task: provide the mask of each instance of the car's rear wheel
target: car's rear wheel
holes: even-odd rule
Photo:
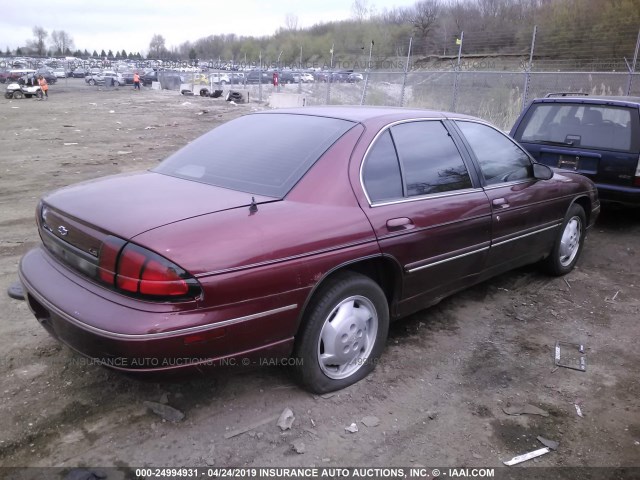
[[[88,81],[89,85],[94,86],[96,84],[95,80],[92,79]]]
[[[373,370],[384,348],[389,328],[389,311],[386,297],[380,286],[368,277],[360,274],[348,272],[338,274],[322,285],[311,300],[297,339],[294,354],[298,362],[296,371],[299,381],[309,390],[316,393],[324,393],[344,388],[362,379]]]
[[[23,97],[23,93],[19,91],[14,91],[13,94],[13,98],[16,99],[22,99]]]
[[[4,96],[5,96],[6,99],[12,99],[13,97],[13,93],[11,92],[5,92]]]
[[[583,247],[586,230],[586,216],[583,208],[577,204],[573,204],[568,211],[562,224],[551,252],[545,261],[546,270],[553,275],[560,276],[569,273],[574,267],[577,262]]]

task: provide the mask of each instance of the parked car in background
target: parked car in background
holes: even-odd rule
[[[536,163],[517,143],[490,124],[472,117],[433,111],[367,107],[308,107],[267,111],[236,118],[186,145],[152,170],[113,176],[71,186],[46,195],[37,206],[36,221],[42,244],[22,257],[19,272],[29,307],[44,328],[74,350],[112,368],[133,373],[172,371],[182,368],[201,369],[235,361],[295,357],[296,375],[302,385],[314,392],[329,392],[357,382],[373,370],[385,346],[389,322],[439,302],[443,297],[515,267],[541,261],[552,275],[563,275],[574,269],[584,245],[585,233],[600,212],[597,191],[589,178]]]
[[[125,80],[121,74],[111,71],[102,71],[102,72],[85,77],[85,82],[92,86],[95,85],[118,86],[127,84]]]
[[[150,86],[155,80],[155,82],[159,81],[158,78],[158,72],[155,70],[148,72],[143,75],[141,75],[141,82],[143,86]]]
[[[53,74],[54,74],[56,78],[65,78],[67,77],[67,73],[65,69],[63,68],[57,68],[53,70]]]
[[[46,80],[48,84],[54,84],[57,82],[58,78],[53,72],[53,70],[45,67],[41,67],[43,68],[40,68],[35,71],[35,75],[36,77],[41,76]]]
[[[304,73],[300,73],[300,81],[302,81],[304,83],[312,83],[314,82],[314,78],[312,74],[307,72],[302,72]]]
[[[86,76],[89,72],[90,71],[81,67],[80,67],[73,70],[72,75],[73,78],[85,78]]]
[[[207,74],[208,76],[208,81],[215,84],[224,86],[232,83],[229,74],[225,73],[217,72],[211,72]]]
[[[246,84],[257,84],[261,83],[264,84],[268,84],[272,82],[272,78],[267,71],[252,70],[246,73]]]
[[[364,80],[364,77],[362,73],[355,72],[351,72],[348,76],[347,81],[350,83],[356,83]]]
[[[546,97],[533,100],[516,121],[510,134],[523,145],[538,162],[564,170],[581,173],[595,182],[602,200],[630,205],[640,206],[640,97],[617,97],[562,94],[551,94]]]
[[[123,81],[122,85],[133,85],[133,76],[134,76],[133,72],[121,72],[120,75],[121,76]]]

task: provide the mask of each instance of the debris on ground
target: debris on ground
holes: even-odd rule
[[[235,91],[229,91],[226,97],[226,101],[231,102],[238,103],[242,103],[244,102],[244,98],[241,92]]]
[[[584,345],[572,343],[556,341],[555,350],[555,366],[586,372],[586,358],[584,355],[585,349]]]
[[[277,416],[273,416],[268,418],[255,422],[244,427],[241,427],[228,432],[224,435],[225,439],[229,439],[242,434],[250,431],[261,426],[271,423],[279,417]]]
[[[13,283],[8,287],[7,292],[8,296],[11,298],[18,300],[25,300],[24,292],[23,289],[22,284],[18,281]]]
[[[559,445],[559,442],[547,439],[541,436],[538,436],[537,439],[539,441],[544,445],[552,450],[556,451]]]
[[[352,423],[352,424],[345,428],[346,431],[351,433],[355,433],[359,431],[356,423]]]
[[[282,431],[291,429],[293,423],[295,419],[295,417],[292,410],[288,407],[283,410],[277,421],[277,425]]]
[[[184,413],[168,405],[156,402],[146,401],[143,402],[144,406],[151,410],[151,411],[165,420],[173,423],[177,423],[182,421],[185,417]]]
[[[300,454],[304,454],[305,452],[305,446],[304,442],[300,439],[295,439],[291,444],[291,449],[297,453]]]
[[[577,403],[574,404],[578,416],[582,418],[584,418],[584,415],[579,404]]]
[[[427,413],[427,417],[431,420],[435,420],[437,417],[438,413],[433,411],[428,411]]]
[[[522,414],[537,415],[546,417],[550,416],[548,412],[537,407],[533,405],[527,404],[514,404],[503,407],[502,410],[508,415],[524,415]]]
[[[521,463],[548,453],[552,450],[547,447],[537,450],[521,455],[514,457],[508,461],[503,461],[504,465],[511,466]]]
[[[372,416],[366,416],[362,418],[361,422],[366,426],[372,428],[370,427],[375,427],[379,425],[380,421],[378,417]]]

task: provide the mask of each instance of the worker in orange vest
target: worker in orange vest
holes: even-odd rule
[[[48,84],[46,79],[41,75],[38,78],[38,83],[43,93],[45,101],[46,100],[48,99]]]
[[[138,73],[139,72],[135,72],[133,76],[133,79],[134,89],[140,90],[140,77]]]

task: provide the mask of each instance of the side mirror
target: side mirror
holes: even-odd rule
[[[548,166],[543,164],[533,162],[533,174],[536,179],[541,180],[548,180],[552,178],[554,174],[552,169]]]

